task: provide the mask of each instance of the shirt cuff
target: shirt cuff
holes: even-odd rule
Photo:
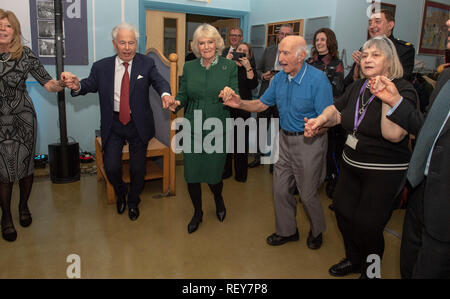
[[[80,84],[80,88],[78,90],[74,91],[72,92],[77,95],[81,90],[81,81]]]
[[[393,107],[390,109],[386,115],[386,116],[390,116],[395,112],[398,107],[402,102],[403,100],[403,96],[398,103]]]
[[[161,95],[161,99],[162,98],[165,96],[171,96],[169,93],[165,92]]]

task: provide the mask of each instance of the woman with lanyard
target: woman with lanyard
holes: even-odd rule
[[[387,118],[391,108],[379,99],[390,95],[377,92],[381,83],[380,76],[386,77],[393,82],[404,101],[413,107],[417,107],[417,95],[413,86],[403,78],[403,70],[394,45],[388,38],[381,36],[367,41],[363,47],[361,63],[361,79],[355,82],[347,88],[344,94],[315,119],[305,120],[305,137],[313,137],[319,129],[342,124],[348,135],[344,150],[340,176],[335,191],[335,209],[338,226],[343,236],[346,256],[343,260],[330,268],[329,273],[334,276],[342,276],[352,273],[361,273],[361,278],[367,278],[368,257],[376,254],[381,260],[384,250],[384,242],[383,231],[396,205],[395,195],[405,174],[411,154],[408,147],[409,136],[405,130]]]

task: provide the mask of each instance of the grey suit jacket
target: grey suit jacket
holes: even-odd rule
[[[278,49],[278,45],[274,45],[274,46],[267,47],[264,51],[263,55],[257,66],[257,71],[258,75],[261,80],[261,85],[259,95],[260,98],[267,88],[268,88],[270,81],[262,79],[262,74],[267,72],[271,70],[273,70]]]

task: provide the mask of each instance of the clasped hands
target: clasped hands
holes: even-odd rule
[[[66,87],[74,91],[76,91],[80,90],[81,86],[78,77],[70,72],[62,72],[61,75],[60,82]],[[176,108],[180,105],[180,102],[176,100],[174,96],[164,95],[162,98],[162,105],[164,109],[167,109],[173,112],[175,112]]]

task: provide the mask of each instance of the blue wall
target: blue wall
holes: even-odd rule
[[[173,0],[167,1],[153,0],[144,2],[167,7],[184,7],[188,10],[200,11],[204,9],[211,12],[221,12],[237,11],[249,14],[248,26],[287,20],[327,16],[331,17],[331,27],[336,33],[341,49],[347,49],[347,58],[350,65],[352,51],[358,49],[366,39],[367,19],[365,12],[368,6],[367,0],[217,0],[211,0],[211,4],[187,0]],[[66,66],[66,70],[74,73],[81,78],[88,76],[93,62],[100,59],[114,54],[110,34],[113,27],[122,21],[122,0],[87,0],[88,20],[89,66]],[[81,149],[95,153],[95,130],[99,129],[100,123],[100,116],[98,98],[96,94],[73,98],[66,92],[68,131],[68,136],[79,142]],[[27,87],[36,109],[38,118],[38,132],[37,153],[48,153],[48,144],[58,142],[59,136],[57,98],[55,94],[48,93],[31,78]],[[418,48],[423,10],[424,0],[383,0],[383,2],[397,4],[397,19],[395,35],[404,40],[412,42]],[[142,4],[139,0],[125,0],[124,14],[125,20],[137,26],[141,26],[139,9]],[[436,63],[436,57],[421,55],[417,57],[424,61],[429,68],[434,68]],[[1,0],[1,7],[7,10],[13,1]],[[45,66],[51,75],[55,76],[55,66]],[[24,1],[23,9],[28,10],[28,1]],[[450,0],[435,0],[443,3],[450,4]],[[95,24],[95,44],[93,38]],[[94,10],[91,6],[95,3]]]

